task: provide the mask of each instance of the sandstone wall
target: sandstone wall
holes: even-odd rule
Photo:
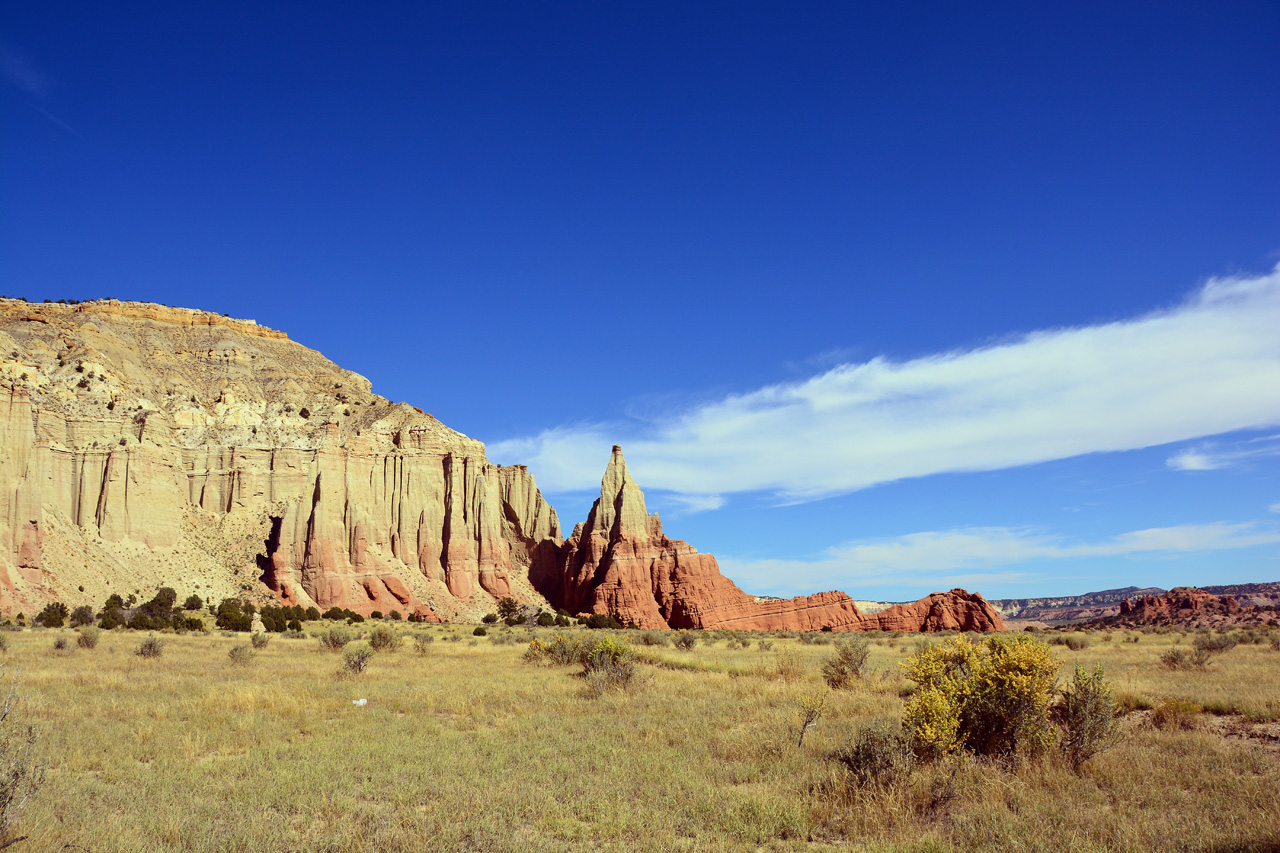
[[[528,565],[562,540],[557,519],[525,468],[490,465],[482,444],[446,427],[422,411],[372,395],[368,382],[268,328],[203,312],[113,302],[51,307],[0,299],[0,608],[35,610],[45,599],[99,603],[109,594],[169,582],[209,598],[267,592],[288,603],[470,616],[491,609],[495,595],[538,600],[527,580]]]

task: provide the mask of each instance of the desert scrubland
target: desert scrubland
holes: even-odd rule
[[[1192,651],[1197,635],[1173,630],[1044,632],[1065,684],[1075,664],[1102,665],[1122,712],[1119,742],[1073,769],[1060,750],[992,759],[958,753],[861,782],[840,755],[868,725],[895,725],[915,687],[898,664],[938,636],[873,634],[863,675],[841,690],[828,687],[822,672],[840,636],[705,633],[687,651],[674,646],[671,632],[496,627],[478,638],[470,626],[389,624],[402,638],[398,649],[376,652],[362,674],[345,673],[343,651],[327,650],[316,637],[326,623],[309,623],[306,638],[273,635],[265,647],[253,650],[246,634],[163,634],[159,657],[137,655],[145,632],[100,631],[96,648],[79,647],[75,630],[5,631],[4,679],[17,677],[20,701],[7,724],[33,722],[40,734],[32,753],[45,778],[10,831],[28,837],[13,849],[118,851],[407,850],[792,850],[843,847],[874,850],[1264,851],[1280,843],[1280,629],[1203,633],[1240,641],[1202,666],[1163,664],[1172,649]],[[583,666],[525,661],[532,640],[548,646],[557,632],[573,638],[610,636],[630,647],[635,671],[625,689],[583,678]],[[372,623],[355,626],[346,651],[367,647]],[[823,707],[798,747],[805,705]]]

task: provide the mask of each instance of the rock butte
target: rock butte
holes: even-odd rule
[[[963,630],[1003,631],[1001,617],[980,595],[958,590],[933,594],[911,604],[896,605],[874,614],[861,614],[852,598],[839,591],[786,599],[757,600],[721,574],[714,556],[699,553],[686,542],[666,537],[657,514],[648,514],[643,494],[629,474],[621,448],[615,445],[602,481],[601,496],[593,506],[586,521],[577,525],[554,559],[534,562],[529,581],[554,605],[576,612],[608,614],[641,628],[667,628],[811,631],[827,627],[837,631],[890,630],[913,631]]]
[[[207,312],[112,300],[67,305],[0,299],[0,611],[34,611],[46,601],[100,604],[110,593],[149,592],[162,584],[213,601],[235,596],[369,612],[397,610],[431,619],[473,619],[492,610],[494,599],[506,596],[587,613],[606,613],[641,627],[817,630],[1002,630],[1001,618],[981,596],[957,589],[867,615],[845,593],[831,592],[785,600],[756,600],[720,574],[716,559],[664,534],[615,446],[602,483],[601,498],[565,542],[557,517],[525,467],[489,464],[482,443],[445,426],[418,408],[373,395],[369,381],[269,328]]]

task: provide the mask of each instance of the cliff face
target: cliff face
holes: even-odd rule
[[[489,611],[500,596],[611,616],[642,627],[820,630],[1001,630],[1000,616],[980,597],[957,589],[867,615],[841,591],[781,600],[756,599],[722,576],[714,558],[664,534],[616,446],[602,481],[601,498],[565,543],[555,514],[524,467],[489,465],[481,443],[450,429],[419,409],[374,395],[366,379],[256,323],[199,311],[111,301],[64,305],[0,299],[0,611],[32,611],[49,601],[98,604],[112,593],[146,595],[162,584],[215,603],[225,597],[273,598],[291,604],[416,613],[426,618],[473,619]]]
[[[629,475],[620,447],[615,446],[603,478],[601,493],[584,523],[578,524],[555,560],[541,560],[530,574],[530,581],[548,600],[573,612],[604,613],[642,628],[670,628],[813,631],[828,627],[838,631],[871,630],[931,631],[950,630],[1003,631],[1000,615],[980,596],[959,590],[934,594],[914,603],[894,606],[875,614],[861,614],[852,598],[839,591],[786,599],[757,600],[723,576],[713,556],[699,553],[688,543],[666,537],[657,515],[648,515],[642,492]]]
[[[110,592],[146,591],[162,583],[212,599],[269,591],[288,603],[460,616],[488,611],[495,595],[537,599],[527,580],[528,567],[561,542],[558,520],[525,468],[489,465],[481,443],[446,427],[418,409],[373,395],[368,380],[258,324],[196,311],[111,301],[58,306],[0,299],[0,609],[30,610],[47,600],[101,602]]]

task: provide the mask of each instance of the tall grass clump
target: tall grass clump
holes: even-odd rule
[[[858,638],[843,642],[836,642],[833,655],[825,660],[822,666],[823,678],[832,689],[848,689],[863,678],[864,669],[870,653],[871,643],[865,638]]]
[[[854,785],[858,787],[868,787],[899,788],[905,786],[917,764],[917,760],[899,724],[886,720],[879,720],[862,726],[857,730],[851,743],[834,754],[833,758],[847,770]]]
[[[232,664],[238,666],[247,666],[252,662],[255,656],[253,648],[247,644],[239,644],[232,647],[229,652],[228,656]]]
[[[99,642],[100,636],[100,630],[96,626],[86,625],[78,629],[77,646],[82,649],[91,650],[96,648]]]
[[[1203,709],[1200,705],[1182,700],[1176,699],[1168,699],[1151,711],[1150,724],[1157,729],[1164,731],[1189,731],[1198,728],[1200,724],[1199,717]]]
[[[258,650],[264,649],[268,646],[270,639],[268,634],[259,632],[251,635],[250,641],[253,649]]]
[[[13,838],[14,823],[44,780],[44,769],[33,754],[33,749],[39,738],[39,729],[21,714],[16,678],[10,683],[0,707],[0,847],[8,847],[26,837]]]
[[[149,635],[137,648],[135,654],[144,658],[157,658],[162,655],[164,645],[163,641],[153,635]]]

